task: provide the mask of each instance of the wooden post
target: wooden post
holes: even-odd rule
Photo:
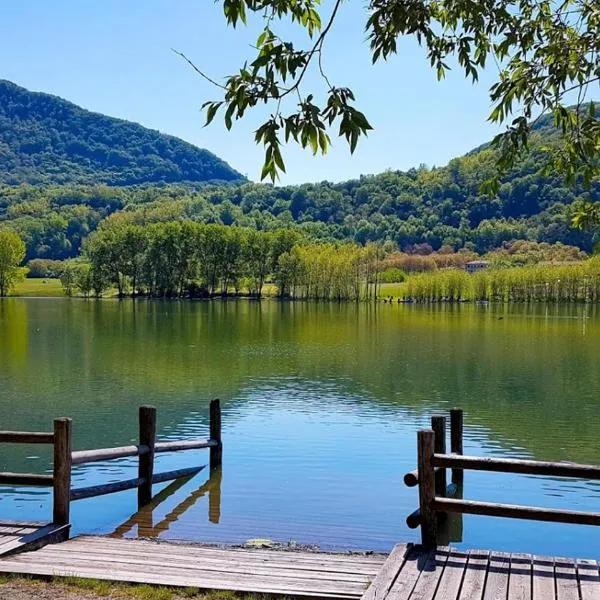
[[[432,430],[434,431],[435,437],[434,449],[436,454],[446,454],[446,416],[434,415],[431,419]],[[437,496],[445,497],[446,493],[447,481],[445,468],[439,468],[435,474],[435,491]]]
[[[463,454],[463,410],[456,408],[450,411],[450,426],[451,448],[451,453],[461,455]],[[452,468],[452,482],[459,486],[463,486],[464,472],[462,469],[456,469]]]
[[[59,525],[65,525],[69,524],[70,514],[70,496],[72,461],[72,421],[68,418],[59,418],[54,420],[54,452],[53,475],[53,523]]]
[[[221,466],[222,460],[221,420],[220,400],[216,399],[210,402],[210,439],[219,443],[218,444],[210,447],[210,467],[211,471]]]
[[[144,481],[138,486],[138,509],[149,503],[152,498],[152,480],[154,468],[154,450],[156,438],[156,408],[151,406],[141,406],[139,409],[139,444],[148,446],[149,452],[139,456],[138,477]]]
[[[417,435],[418,459],[419,498],[421,521],[421,538],[423,546],[435,546],[437,537],[437,523],[436,514],[432,506],[435,496],[435,481],[433,463],[433,458],[435,447],[435,433],[431,430],[420,430]]]

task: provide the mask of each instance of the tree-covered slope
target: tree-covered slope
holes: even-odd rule
[[[204,182],[211,181],[240,181],[245,179],[226,163],[210,152],[171,136],[145,128],[138,124],[87,111],[63,99],[43,93],[31,92],[8,81],[0,80],[0,182],[11,185],[24,183],[39,184],[87,184],[130,185],[148,183]]]

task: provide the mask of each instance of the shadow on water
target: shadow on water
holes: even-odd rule
[[[208,494],[208,521],[213,524],[219,524],[221,516],[221,498],[222,468],[217,468],[212,471],[209,479],[163,516],[163,505],[194,477],[180,479],[173,482],[153,497],[152,501],[134,514],[126,521],[115,529],[109,536],[120,538],[134,536],[146,538],[158,538],[167,533],[171,525],[176,522],[191,508],[195,505],[197,501]]]

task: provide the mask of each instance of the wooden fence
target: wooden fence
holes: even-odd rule
[[[210,433],[208,439],[156,442],[156,408],[149,406],[139,407],[139,445],[76,451],[72,451],[72,421],[68,418],[54,419],[54,432],[28,432],[0,431],[0,443],[39,444],[52,444],[54,448],[52,475],[0,472],[0,484],[9,485],[53,487],[53,524],[66,526],[70,521],[70,502],[136,488],[138,492],[138,509],[152,501],[152,485],[193,475],[201,471],[205,466],[190,467],[161,473],[154,473],[154,460],[157,453],[207,448],[210,453],[210,471],[220,467],[222,459],[221,412],[219,399],[210,402]],[[133,456],[139,457],[138,478],[87,487],[72,489],[71,484],[72,466]]]
[[[451,434],[453,441],[450,455],[445,452],[445,417],[432,417],[432,429],[418,431],[417,437],[418,469],[405,475],[405,483],[410,486],[419,485],[419,509],[407,517],[408,526],[421,526],[421,538],[424,545],[431,546],[437,544],[439,519],[449,513],[470,514],[576,524],[600,525],[600,513],[546,508],[509,504],[475,501],[449,497],[455,495],[456,487],[446,485],[446,469],[452,469],[453,484],[462,485],[465,470],[471,470],[596,480],[600,480],[600,466],[570,463],[466,456],[462,454],[462,411],[454,410],[450,420],[454,425]]]

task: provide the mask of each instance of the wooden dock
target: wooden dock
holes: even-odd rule
[[[58,526],[51,523],[39,522],[28,522],[0,521],[0,557],[18,553],[24,551],[37,549],[49,543],[57,542],[67,538],[69,526]]]
[[[208,589],[354,600],[360,599],[386,561],[386,555],[340,554],[245,548],[223,548],[150,541],[87,536],[75,538],[60,544],[45,547],[39,550],[0,560],[0,572],[44,576],[71,576],[125,582]]]
[[[85,536],[30,552],[0,559],[0,572],[42,576],[67,576],[159,585],[349,600],[544,600],[600,600],[600,574],[598,562],[591,560],[577,560],[483,551],[462,551],[446,547],[427,549],[419,546],[397,545],[389,556],[374,554],[347,554],[244,548],[224,548],[141,540],[131,540]]]
[[[461,551],[446,547],[427,549],[420,547],[396,546],[376,578],[364,596],[362,600],[600,600],[600,574],[598,562],[591,560],[573,560],[561,558],[540,557],[529,555],[482,551]]]

